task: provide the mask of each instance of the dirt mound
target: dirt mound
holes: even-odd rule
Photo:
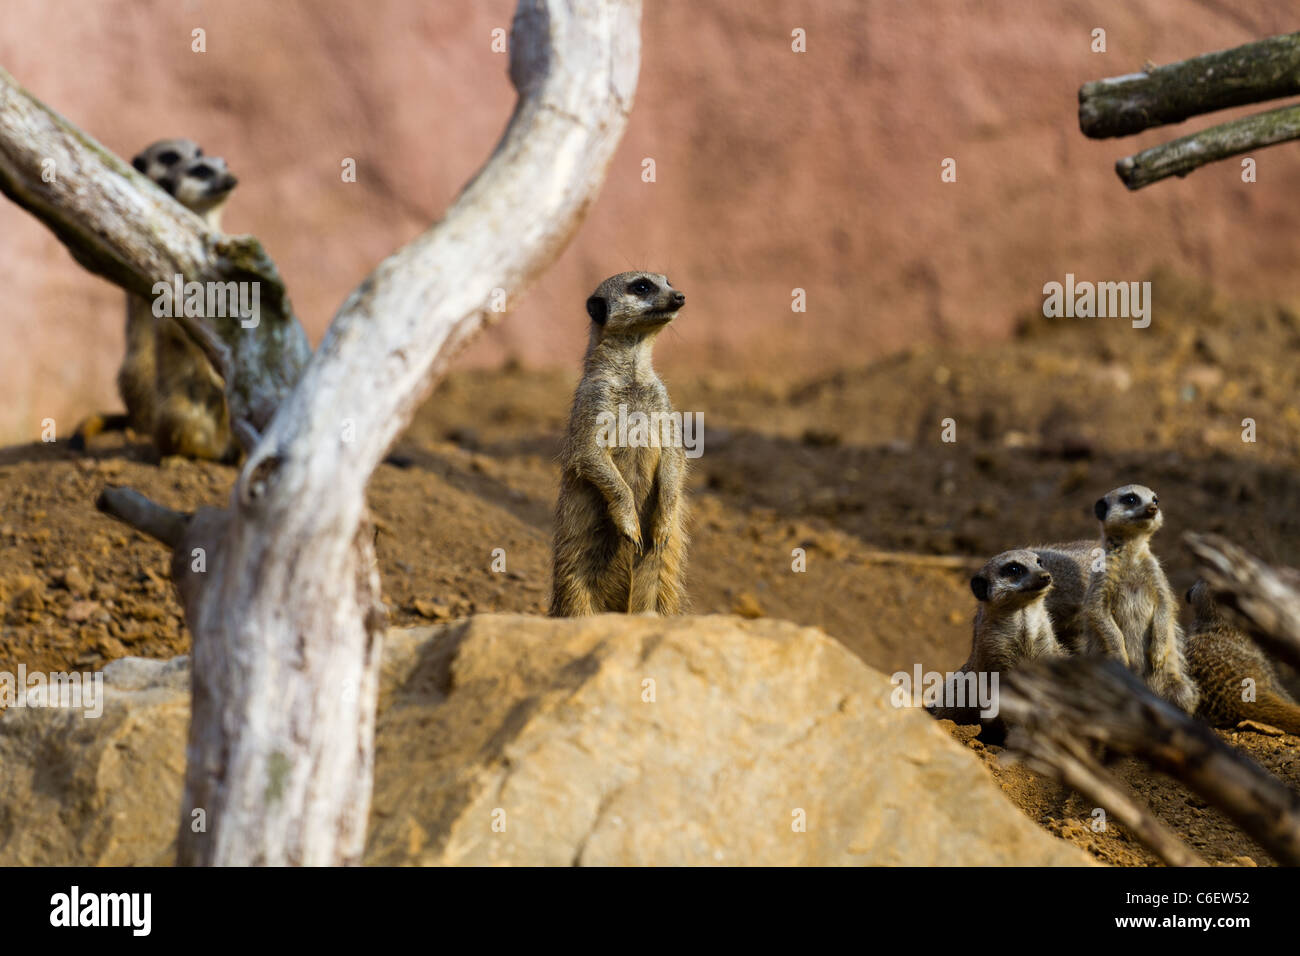
[[[1153,542],[1179,594],[1192,582],[1192,565],[1178,538],[1185,529],[1222,531],[1270,561],[1300,565],[1300,415],[1293,403],[1300,381],[1300,321],[1284,307],[1221,301],[1207,289],[1157,274],[1155,323],[1136,331],[1121,320],[1025,320],[1015,341],[972,352],[919,349],[891,360],[809,379],[668,375],[677,407],[704,413],[704,456],[691,464],[693,539],[688,580],[696,612],[776,617],[823,628],[880,671],[956,668],[967,656],[972,606],[963,557],[975,568],[989,555],[1026,542],[1092,536],[1094,498],[1123,482],[1140,481],[1155,488],[1167,506],[1166,527]],[[548,538],[559,473],[554,463],[575,377],[515,368],[456,373],[437,390],[399,446],[410,468],[380,467],[370,488],[384,591],[395,624],[407,625],[488,611],[543,614],[548,585]],[[0,670],[94,668],[125,654],[165,658],[188,651],[188,638],[169,584],[164,549],[94,512],[93,500],[104,483],[131,485],[175,508],[223,503],[235,472],[222,466],[171,460],[152,465],[145,451],[109,436],[81,460],[59,445],[19,446],[0,453]],[[1092,834],[1089,814],[1026,770],[996,770],[1004,788],[1033,818],[1110,862],[1142,863],[1151,858],[1121,836]],[[1181,788],[1134,769],[1129,778],[1175,829],[1205,842],[1196,846],[1208,859],[1266,858]],[[1300,741],[1242,733],[1228,738],[1295,785],[1300,781]],[[492,571],[493,549],[506,549],[506,572]],[[955,421],[956,443],[941,441],[945,418]],[[1242,442],[1243,419],[1254,421],[1257,442]],[[806,571],[794,570],[796,548],[806,556]]]

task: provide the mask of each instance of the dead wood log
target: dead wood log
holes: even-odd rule
[[[1248,632],[1266,651],[1300,669],[1300,571],[1290,568],[1271,566],[1219,535],[1187,532],[1184,541],[1197,559],[1217,602],[1235,612],[1242,618]]]
[[[1092,744],[1102,744],[1112,751],[1137,757],[1177,780],[1225,813],[1279,862],[1300,866],[1300,796],[1244,754],[1223,742],[1211,728],[1153,694],[1138,677],[1118,662],[1095,656],[1036,661],[1005,674],[1000,697],[1000,712],[1019,733],[1041,738],[1073,755]],[[1034,757],[1032,744],[1025,751]]]
[[[1131,135],[1156,126],[1180,122],[1192,116],[1300,93],[1300,31],[1257,41],[1135,73],[1086,83],[1079,90],[1079,120],[1081,131],[1092,139]]]
[[[437,225],[385,260],[342,304],[321,346],[260,431],[225,509],[204,509],[188,519],[173,558],[173,572],[193,638],[193,709],[178,859],[187,864],[327,864],[360,862],[369,808],[380,644],[385,618],[363,494],[370,475],[460,347],[499,313],[491,308],[504,291],[509,305],[558,256],[594,199],[627,122],[639,70],[640,0],[520,0],[512,28],[509,72],[520,99],[494,153]],[[83,168],[72,162],[58,193],[27,207],[114,281],[135,289],[184,258],[186,275],[214,269],[219,254],[193,226],[162,232],[137,200],[124,197],[122,164],[101,155]],[[3,124],[0,157],[13,152],[40,129]],[[32,122],[65,141],[90,143],[51,114]],[[99,203],[73,205],[71,196],[108,170]],[[130,252],[135,246],[158,258],[151,263]],[[0,107],[22,100],[12,89]]]
[[[1008,752],[1016,759],[1022,759],[1028,766],[1076,791],[1094,805],[1104,808],[1114,820],[1126,827],[1168,866],[1205,866],[1205,861],[1188,847],[1099,762],[1080,739],[1041,732],[1030,733],[1020,726],[1012,726],[1007,735]]]
[[[1300,139],[1300,107],[1291,106],[1249,116],[1215,126],[1121,159],[1116,164],[1116,172],[1131,191],[1172,176],[1183,177],[1201,166],[1268,146]]]

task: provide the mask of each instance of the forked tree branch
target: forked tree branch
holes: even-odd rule
[[[193,637],[193,710],[179,839],[179,862],[211,865],[359,863],[364,845],[373,767],[373,735],[384,612],[363,494],[371,473],[459,348],[497,314],[491,306],[502,291],[512,306],[531,280],[556,258],[592,204],[626,125],[640,68],[640,0],[520,0],[511,32],[510,75],[520,99],[493,156],[455,201],[444,220],[384,261],[347,299],[291,392],[279,403],[242,469],[228,509],[206,509],[187,517],[171,565]],[[98,271],[134,289],[180,265],[187,278],[219,271],[213,239],[164,204],[150,187],[38,104],[22,107],[36,120],[0,131],[2,162],[25,172],[12,194],[59,232]],[[32,193],[30,177],[42,137],[61,144],[65,178],[57,191]],[[113,173],[96,187],[81,165]],[[139,500],[112,495],[120,511],[138,510]],[[25,103],[25,94],[10,88],[0,106]],[[165,510],[144,509],[160,527],[172,522]],[[94,203],[77,201],[79,188],[98,189]]]
[[[1270,38],[1143,71],[1084,84],[1079,91],[1079,124],[1088,137],[1099,138],[1128,135],[1204,113],[1300,93],[1300,32]],[[1205,164],[1300,138],[1300,107],[1287,107],[1222,123],[1117,161],[1116,172],[1131,191],[1172,176],[1182,177]]]

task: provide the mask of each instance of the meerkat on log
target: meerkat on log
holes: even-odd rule
[[[1193,622],[1188,639],[1187,656],[1189,669],[1201,692],[1197,715],[1217,727],[1233,727],[1245,719],[1267,724],[1300,736],[1300,706],[1282,685],[1273,662],[1251,638],[1222,615],[1206,581],[1198,580],[1184,595],[1193,612]]]
[[[561,459],[562,473],[553,544],[552,616],[576,616],[608,612],[678,614],[685,609],[686,512],[683,490],[687,467],[679,417],[674,414],[669,395],[652,364],[653,342],[683,306],[686,298],[661,274],[628,271],[604,280],[586,302],[590,331],[582,378],[577,388]],[[618,426],[642,415],[650,426],[639,433]]]
[[[230,429],[223,382],[203,352],[171,317],[155,317],[150,298],[127,294],[126,352],[117,377],[118,390],[128,411],[123,415],[95,415],[80,423],[70,442],[74,449],[83,450],[88,440],[101,432],[129,428],[141,435],[149,435],[160,454],[229,461],[239,457]],[[221,210],[238,180],[228,172],[224,159],[204,156],[200,147],[189,139],[166,139],[150,145],[133,159],[132,165],[193,212],[202,217],[211,229],[220,230]]]
[[[1090,652],[1119,659],[1146,682],[1152,691],[1189,713],[1195,712],[1199,693],[1188,671],[1176,599],[1158,560],[1150,550],[1150,539],[1164,522],[1156,494],[1144,485],[1131,484],[1115,489],[1096,502],[1094,512],[1102,524],[1103,569],[1092,573],[1081,613]]]

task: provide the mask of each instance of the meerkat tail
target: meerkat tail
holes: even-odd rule
[[[1300,736],[1300,705],[1269,692],[1262,692],[1255,703],[1247,708],[1249,719],[1276,727],[1289,734]]]
[[[130,425],[130,417],[125,414],[95,414],[83,420],[77,427],[69,441],[69,447],[76,451],[84,451],[89,440],[104,432],[115,431],[125,431]]]

